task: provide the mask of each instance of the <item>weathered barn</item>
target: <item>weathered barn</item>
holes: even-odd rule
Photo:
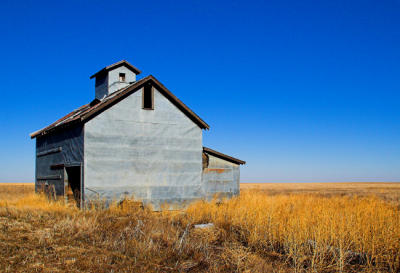
[[[95,80],[95,98],[92,102],[77,109],[50,125],[31,134],[31,138],[36,138],[36,173],[35,184],[37,191],[41,188],[51,188],[57,196],[63,196],[67,199],[75,200],[79,206],[96,199],[116,200],[132,195],[146,204],[151,203],[156,210],[165,202],[174,207],[181,207],[193,200],[211,197],[216,194],[231,196],[239,193],[240,165],[245,162],[202,146],[202,129],[209,129],[209,125],[205,122],[175,96],[161,83],[151,75],[136,81],[136,76],[141,72],[126,61],[120,61],[101,70],[92,76]]]

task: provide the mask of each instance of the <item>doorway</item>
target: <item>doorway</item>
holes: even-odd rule
[[[77,207],[80,207],[81,203],[81,166],[70,166],[72,167],[67,167],[65,168],[66,172],[66,176],[65,195],[67,202],[71,203],[75,203]]]

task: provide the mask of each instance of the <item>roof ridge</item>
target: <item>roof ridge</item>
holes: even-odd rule
[[[98,75],[106,72],[114,68],[116,68],[125,64],[127,68],[134,72],[137,75],[141,73],[141,70],[140,70],[127,61],[126,60],[122,60],[107,66],[101,69],[90,77],[90,79],[91,79],[98,76]]]
[[[62,125],[67,125],[73,121],[85,122],[99,114],[121,100],[140,89],[141,85],[151,81],[165,97],[202,129],[209,129],[209,125],[204,121],[180,100],[152,75],[149,75],[121,89],[116,91],[102,99],[101,101],[93,105],[89,104],[84,105],[71,112],[65,116],[40,130],[34,132],[30,134],[31,138],[48,133],[50,131],[60,127]]]

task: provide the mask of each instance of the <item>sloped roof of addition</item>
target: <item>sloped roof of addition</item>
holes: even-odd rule
[[[103,68],[91,76],[90,75],[90,79],[91,79],[107,72],[121,66],[125,66],[126,67],[137,75],[141,73],[141,71],[137,68],[125,60],[121,60],[121,61],[115,63]]]
[[[139,80],[128,86],[112,93],[100,101],[97,98],[90,103],[80,107],[53,123],[46,127],[30,134],[31,138],[44,135],[57,130],[79,123],[85,123],[107,109],[140,89],[146,84],[151,84],[180,110],[202,129],[210,129],[209,125],[204,121],[180,100],[160,82],[153,76],[151,75]]]
[[[206,147],[203,147],[203,153],[205,153],[222,159],[228,161],[232,163],[243,165],[247,163],[246,162],[241,160],[227,155],[214,150]]]

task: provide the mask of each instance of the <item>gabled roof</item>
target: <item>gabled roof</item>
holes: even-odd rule
[[[122,60],[106,67],[105,67],[96,73],[89,77],[91,79],[111,70],[121,66],[125,66],[132,71],[137,75],[141,73],[142,72],[127,61],[126,60]]]
[[[196,114],[173,94],[162,84],[154,77],[150,75],[122,89],[110,94],[102,100],[94,100],[90,103],[82,106],[48,126],[30,134],[31,138],[47,134],[53,131],[78,123],[85,123],[107,109],[138,90],[148,83],[152,84],[160,92],[180,110],[202,129],[209,129],[209,125],[205,122]]]
[[[246,162],[241,160],[227,155],[214,150],[206,147],[203,147],[203,151],[204,153],[212,155],[219,158],[223,159],[232,163],[243,165],[247,163]]]

